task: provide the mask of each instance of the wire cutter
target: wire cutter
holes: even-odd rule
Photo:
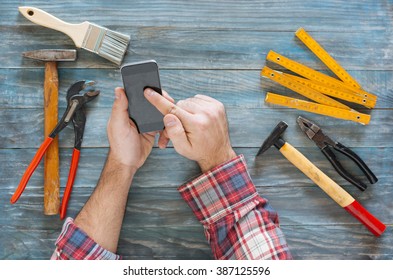
[[[334,141],[325,134],[320,127],[311,121],[303,117],[299,116],[297,122],[303,132],[307,135],[309,139],[313,140],[322,152],[331,163],[337,172],[344,178],[352,184],[359,188],[360,190],[364,191],[367,187],[364,183],[360,181],[347,172],[338,160],[335,155],[333,151],[332,147],[337,151],[343,154],[355,162],[362,171],[366,176],[371,184],[377,183],[378,179],[359,156],[349,148],[338,142]]]
[[[40,146],[24,174],[15,192],[11,198],[11,204],[17,202],[24,190],[30,178],[39,164],[50,145],[56,136],[72,121],[74,127],[75,139],[69,174],[60,209],[60,218],[64,219],[67,207],[77,170],[85,125],[86,117],[84,110],[84,105],[98,96],[100,92],[91,87],[96,83],[93,81],[79,81],[71,85],[66,94],[67,103],[67,108],[62,117],[53,130]],[[79,93],[86,88],[86,92],[82,95]]]

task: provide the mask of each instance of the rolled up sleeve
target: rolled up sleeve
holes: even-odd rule
[[[62,231],[61,232],[55,243],[56,248],[51,258],[53,260],[116,260],[121,259],[121,256],[115,254],[105,249],[99,245],[92,239],[82,230],[75,225],[72,218],[67,218],[63,225]]]
[[[178,190],[204,228],[206,237],[216,259],[292,259],[285,237],[279,226],[278,214],[270,206],[267,200],[261,197],[257,192],[248,172],[244,157],[240,155],[230,161],[220,165],[189,182],[181,186]]]

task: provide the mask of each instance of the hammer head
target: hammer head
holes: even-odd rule
[[[258,156],[263,153],[267,150],[273,145],[277,147],[281,147],[285,142],[281,139],[281,134],[285,131],[288,126],[287,122],[281,121],[274,129],[272,132],[266,139],[263,143],[256,156]]]
[[[25,52],[24,51],[23,56],[29,58],[43,61],[47,62],[52,61],[75,61],[77,56],[76,55],[76,50],[74,49],[44,49],[40,50],[37,50]]]

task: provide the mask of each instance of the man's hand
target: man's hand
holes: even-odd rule
[[[176,105],[169,101],[159,94],[150,89],[145,89],[145,96],[164,116],[165,134],[172,142],[176,151],[180,154],[192,160],[197,161],[203,173],[218,165],[235,157],[236,155],[231,146],[230,142],[226,117],[225,109],[222,103],[210,97],[203,95],[196,95],[195,97],[180,101]]]
[[[129,117],[128,110],[128,101],[123,88],[115,88],[115,100],[113,106],[111,115],[107,125],[107,132],[109,141],[110,149],[108,160],[114,160],[129,167],[134,172],[142,166],[150,153],[154,144],[156,132],[147,133],[143,134],[139,134],[135,124]],[[163,91],[163,98],[168,102],[174,102],[172,98],[167,93]],[[159,142],[165,142],[165,138],[162,136]]]
[[[106,249],[112,252],[116,252],[129,191],[132,181],[137,169],[141,167],[150,153],[155,139],[156,132],[143,134],[139,134],[135,124],[129,117],[128,110],[128,100],[122,88],[115,88],[115,101],[114,101],[111,115],[107,125],[107,131],[110,147],[110,151],[106,162],[97,185],[92,195],[75,219],[75,224],[85,232],[96,242]],[[162,93],[168,98],[169,102],[174,102],[166,93]]]

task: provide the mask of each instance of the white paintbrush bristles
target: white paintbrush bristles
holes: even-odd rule
[[[108,29],[91,23],[86,33],[82,48],[93,52],[119,65],[120,65],[123,59],[128,47],[130,40],[130,36],[114,31]]]

